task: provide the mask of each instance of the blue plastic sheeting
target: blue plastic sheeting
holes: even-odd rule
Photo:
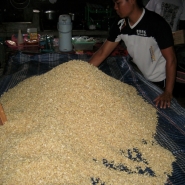
[[[111,76],[121,81],[131,85],[135,87],[140,95],[157,109],[159,117],[159,123],[157,129],[156,139],[160,145],[169,150],[173,153],[177,160],[173,164],[173,174],[168,179],[166,185],[185,185],[185,109],[180,106],[174,98],[170,108],[164,109],[157,108],[153,102],[153,100],[163,91],[153,84],[149,82],[138,72],[133,68],[129,61],[129,56],[125,57],[117,56],[115,57],[109,57],[100,65],[99,69]],[[9,89],[15,86],[20,82],[29,77],[42,74],[50,70],[58,65],[73,59],[78,60],[88,61],[90,56],[86,55],[68,54],[62,54],[50,53],[39,55],[27,55],[19,53],[9,59],[6,70],[6,74],[0,81],[0,96]]]

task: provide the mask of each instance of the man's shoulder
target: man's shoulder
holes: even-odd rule
[[[149,10],[146,8],[145,9],[145,18],[148,18],[148,20],[154,19],[155,20],[162,21],[165,19],[157,13],[153,11]]]
[[[167,23],[166,20],[160,15],[153,11],[151,11],[145,8],[145,13],[144,20],[149,24],[155,24],[159,25],[164,24],[164,27]]]

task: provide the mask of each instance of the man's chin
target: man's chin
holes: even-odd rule
[[[125,16],[121,15],[118,13],[116,14],[121,18],[125,18]]]

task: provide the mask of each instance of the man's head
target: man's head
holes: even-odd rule
[[[143,0],[135,0],[136,4],[141,8],[144,7]],[[114,3],[118,1],[119,0],[113,0]],[[130,0],[125,0],[128,1]]]
[[[132,13],[133,15],[134,10],[138,9],[142,9],[144,6],[142,0],[113,0],[114,4],[114,8],[119,16],[122,18],[129,17]]]
[[[143,0],[136,0],[137,4],[140,8],[143,8],[144,7]]]

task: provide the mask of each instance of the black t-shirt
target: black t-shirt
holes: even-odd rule
[[[164,80],[166,77],[166,73],[165,69],[166,61],[162,54],[160,50],[173,46],[173,38],[170,26],[161,16],[154,12],[150,11],[146,9],[143,9],[143,13],[139,19],[134,25],[130,26],[128,18],[116,20],[110,30],[108,40],[112,42],[118,42],[123,40],[131,57],[143,74],[145,78],[151,81],[156,82]]]

